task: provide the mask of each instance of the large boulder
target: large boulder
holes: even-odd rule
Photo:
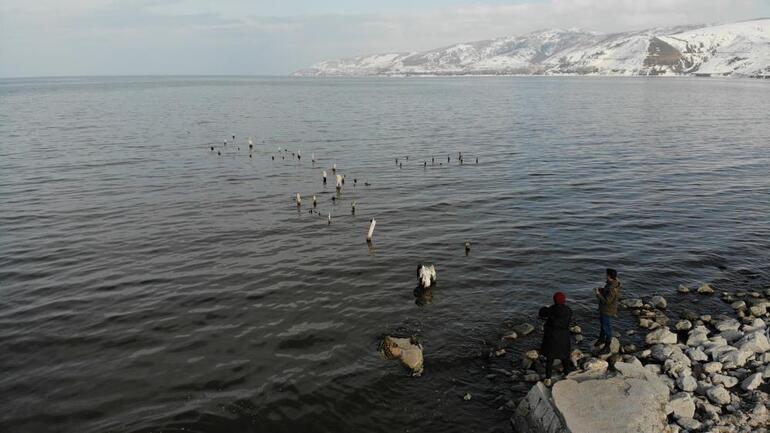
[[[598,376],[594,374],[573,374],[555,384],[551,390],[537,383],[519,405],[512,420],[517,432],[526,433],[588,433],[603,432],[626,433],[658,433],[667,431],[666,408],[669,398],[668,387],[659,380],[653,373],[635,364],[619,362],[614,365],[619,371]]]

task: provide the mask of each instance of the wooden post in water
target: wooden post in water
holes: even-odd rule
[[[373,218],[370,223],[370,224],[367,236],[367,243],[371,243],[372,241],[373,234],[376,224],[376,220]]]

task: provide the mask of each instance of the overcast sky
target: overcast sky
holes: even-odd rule
[[[578,27],[605,32],[640,29],[657,26],[725,22],[770,16],[770,0],[391,0],[208,0],[0,0],[0,76],[179,74],[287,74],[322,59],[380,52],[424,50],[458,42],[521,34],[542,28]]]

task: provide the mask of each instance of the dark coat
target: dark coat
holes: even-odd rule
[[[541,347],[541,353],[548,358],[561,359],[569,359],[571,350],[571,343],[569,327],[572,314],[571,309],[565,305],[555,304],[549,307],[545,307],[540,310],[540,317],[546,319],[543,339]]]
[[[601,314],[617,317],[618,313],[618,305],[621,288],[622,286],[619,279],[616,279],[613,283],[607,282],[603,288],[597,293],[597,298],[599,302],[599,310]]]

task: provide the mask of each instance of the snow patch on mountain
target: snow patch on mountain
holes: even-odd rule
[[[741,76],[770,75],[770,18],[713,26],[686,26],[649,29],[641,31],[605,34],[577,29],[558,29],[539,31],[520,36],[505,37],[457,44],[423,52],[378,54],[337,60],[326,60],[294,73],[299,76],[455,75],[480,74],[548,74],[641,75],[737,75]]]

